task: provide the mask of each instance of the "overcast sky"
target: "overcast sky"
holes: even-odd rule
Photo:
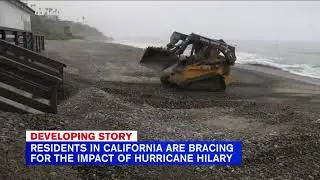
[[[268,2],[250,1],[245,2],[237,1],[219,1],[215,2],[211,1],[189,1],[185,2],[181,1],[172,2],[168,1],[142,1],[138,2],[130,1],[120,1],[116,2],[106,1],[39,1],[38,4],[43,7],[55,7],[61,10],[61,19],[80,20],[82,16],[86,16],[86,23],[95,27],[102,31],[105,35],[117,38],[130,37],[138,37],[142,36],[167,38],[174,30],[186,33],[194,32],[213,37],[220,38],[242,40],[315,40],[320,41],[320,2],[313,1],[309,2],[301,1],[280,2],[272,1]]]

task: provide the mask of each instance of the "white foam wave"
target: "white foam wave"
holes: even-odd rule
[[[268,67],[280,69],[297,75],[311,77],[320,79],[320,68],[318,67],[306,64],[282,64],[278,61],[282,59],[281,58],[271,57],[263,57],[260,55],[249,53],[240,52],[238,53],[237,54],[237,59],[236,63],[241,64],[257,65],[266,66]]]

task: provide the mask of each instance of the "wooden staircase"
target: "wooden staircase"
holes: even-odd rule
[[[63,94],[63,68],[67,66],[60,62],[48,58],[26,48],[20,47],[3,40],[0,40],[0,110],[5,111],[27,113],[57,113],[58,94]]]

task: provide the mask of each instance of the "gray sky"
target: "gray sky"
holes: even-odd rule
[[[313,1],[309,2],[303,1],[278,2],[274,1],[267,2],[251,1],[244,2],[238,1],[219,1],[215,2],[211,1],[189,1],[185,2],[179,1],[174,2],[164,1],[159,2],[153,1],[142,1],[138,2],[130,1],[117,1],[119,2],[105,1],[41,1],[37,4],[44,7],[55,7],[61,10],[61,19],[80,20],[82,16],[86,16],[86,23],[95,27],[102,31],[105,35],[117,38],[130,37],[141,37],[139,36],[169,38],[170,34],[175,30],[186,33],[192,32],[218,38],[242,40],[315,40],[320,41],[320,2]]]

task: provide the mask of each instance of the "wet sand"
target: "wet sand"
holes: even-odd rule
[[[1,172],[5,177],[14,177],[12,171],[5,169],[4,165],[11,167],[16,163],[23,162],[24,152],[20,148],[24,146],[24,129],[48,129],[46,128],[116,130],[130,129],[139,130],[139,140],[243,140],[243,165],[239,167],[201,166],[115,166],[83,167],[43,168],[25,168],[20,165],[23,170],[23,177],[46,177],[72,179],[191,179],[291,179],[295,178],[310,179],[320,179],[320,130],[320,98],[319,85],[312,79],[296,78],[278,70],[269,70],[257,71],[252,67],[236,66],[232,68],[234,82],[224,93],[181,91],[173,88],[163,87],[160,83],[158,73],[137,65],[143,50],[128,46],[112,44],[76,41],[47,41],[45,55],[63,62],[68,66],[65,72],[65,82],[66,96],[59,106],[57,115],[21,115],[10,113],[0,113],[0,119],[4,121],[2,135],[6,141],[1,145],[15,149],[15,154],[1,155],[1,159],[9,159],[11,163],[4,163]]]

